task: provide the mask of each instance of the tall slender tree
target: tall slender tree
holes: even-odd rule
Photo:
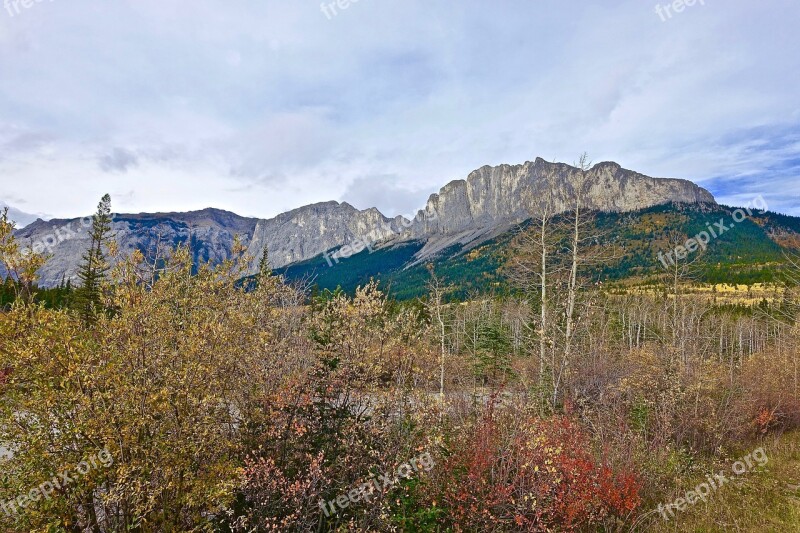
[[[550,290],[553,284],[553,257],[558,249],[558,233],[555,222],[558,212],[558,203],[555,192],[558,180],[557,169],[555,163],[545,167],[537,178],[541,183],[540,193],[533,199],[531,225],[520,233],[513,246],[514,251],[509,262],[509,276],[527,298],[532,309],[538,308],[538,324],[531,323],[526,325],[538,342],[538,382],[536,387],[540,410],[547,401],[546,382],[551,381],[554,374],[554,361],[548,361],[548,353],[553,354],[553,326],[551,322],[554,296]]]
[[[109,267],[104,254],[104,248],[108,243],[110,236],[112,219],[111,214],[111,197],[107,194],[102,197],[94,216],[90,233],[90,245],[79,268],[78,277],[81,283],[79,288],[76,292],[75,306],[85,324],[90,325],[94,322],[96,311],[102,307],[102,295],[101,288],[102,282]]]
[[[579,278],[579,269],[586,260],[584,247],[586,238],[583,234],[585,226],[591,225],[594,219],[584,211],[584,203],[589,183],[588,173],[591,166],[587,153],[583,152],[575,166],[577,170],[573,174],[571,182],[572,209],[570,227],[571,236],[568,244],[569,255],[568,276],[566,282],[566,300],[564,304],[563,358],[554,377],[553,396],[552,400],[554,407],[558,399],[559,388],[571,362],[573,350],[575,332],[577,324],[576,309],[580,292],[582,292],[582,282]]]
[[[440,388],[439,395],[440,405],[443,409],[445,397],[445,371],[447,347],[446,344],[447,339],[445,318],[444,317],[444,298],[450,287],[444,285],[443,280],[435,273],[433,264],[428,264],[426,267],[430,274],[430,279],[427,284],[429,294],[428,307],[432,319],[435,319],[440,343],[440,372],[439,381]]]

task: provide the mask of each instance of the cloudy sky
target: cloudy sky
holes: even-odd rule
[[[800,1],[705,0],[679,12],[656,14],[655,1],[471,0],[361,0],[344,9],[321,6],[319,0],[37,0],[26,8],[18,1],[7,1],[0,15],[0,200],[25,212],[71,217],[91,212],[103,193],[110,192],[117,212],[191,210],[212,206],[262,218],[315,201],[345,200],[362,209],[375,205],[388,215],[409,214],[444,184],[486,164],[520,163],[538,156],[570,163],[586,150],[594,161],[610,160],[651,176],[687,178],[708,187],[721,202],[741,205],[761,193],[772,210],[800,214]]]

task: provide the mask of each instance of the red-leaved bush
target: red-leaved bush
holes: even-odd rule
[[[439,491],[438,505],[442,506],[447,523],[458,531],[521,531],[572,530],[605,524],[633,516],[640,504],[639,483],[632,473],[616,472],[594,457],[590,440],[576,422],[567,417],[517,419],[498,415],[490,408],[463,443],[455,447],[451,456],[440,468],[433,491]]]

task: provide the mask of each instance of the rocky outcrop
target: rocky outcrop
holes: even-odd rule
[[[268,220],[258,221],[248,252],[254,258],[261,258],[266,247],[271,266],[277,268],[313,257],[339,246],[354,244],[358,241],[371,244],[387,240],[399,235],[404,223],[409,224],[401,217],[389,220],[375,208],[361,211],[348,204],[334,201],[314,204],[290,211]],[[255,272],[255,263],[251,270]]]
[[[631,211],[668,203],[715,203],[713,196],[706,190],[686,180],[653,178],[625,169],[613,162],[600,163],[591,168],[583,178],[575,167],[564,164],[550,163],[538,157],[535,161],[517,165],[485,166],[470,173],[466,180],[454,180],[429,198],[425,210],[418,213],[414,225],[403,233],[397,240],[421,239],[427,243],[415,256],[418,262],[455,245],[463,246],[490,238],[540,213],[544,202],[557,213],[574,209],[577,185],[584,179],[583,207],[587,209],[603,211]]]
[[[435,235],[452,235],[460,232],[510,223],[517,223],[536,215],[544,198],[552,197],[555,212],[567,211],[573,207],[578,177],[577,169],[569,165],[549,163],[538,157],[534,162],[527,162],[521,165],[486,166],[474,171],[464,180],[452,181],[429,198],[425,211],[420,211],[421,222],[414,225],[408,233],[410,238],[423,238]],[[631,211],[672,202],[687,203],[716,202],[709,192],[686,180],[652,178],[620,167],[617,163],[607,162],[595,165],[587,173],[587,189],[584,206],[589,209],[604,211]]]

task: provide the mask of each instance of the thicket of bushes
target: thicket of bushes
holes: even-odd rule
[[[71,309],[51,309],[19,297],[0,319],[0,439],[14,454],[2,463],[0,502],[10,502],[61,472],[72,472],[100,450],[108,450],[114,464],[94,468],[16,513],[0,516],[3,531],[517,531],[624,530],[641,521],[656,504],[674,499],[679,484],[712,462],[771,433],[798,428],[800,408],[794,298],[751,313],[727,313],[687,296],[606,296],[597,287],[581,292],[568,360],[559,336],[565,317],[554,310],[546,343],[541,343],[536,300],[483,298],[449,305],[434,297],[412,306],[393,303],[371,282],[351,297],[337,291],[308,301],[307,294],[264,269],[257,278],[241,283],[249,259],[239,256],[216,267],[194,265],[187,250],[179,249],[150,262],[138,252],[121,258],[112,244],[110,277],[101,284],[91,319]],[[373,497],[326,514],[321,505],[427,451],[434,468],[382,487]]]

